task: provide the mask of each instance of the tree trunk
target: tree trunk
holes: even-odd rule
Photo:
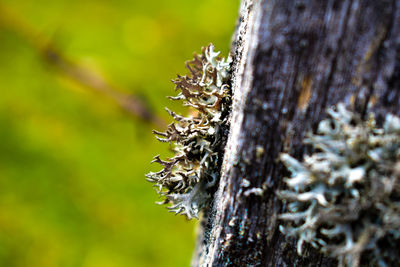
[[[325,109],[340,102],[354,105],[356,110],[362,114],[374,111],[378,124],[388,112],[400,115],[400,0],[259,0],[242,0],[239,21],[232,48],[234,58],[232,86],[234,92],[230,134],[225,152],[219,187],[216,193],[214,204],[208,215],[193,262],[194,266],[336,266],[337,262],[308,247],[303,252],[303,257],[297,254],[295,240],[286,238],[279,230],[280,220],[276,217],[286,209],[274,193],[284,187],[283,178],[289,174],[277,158],[281,152],[287,152],[299,159],[310,149],[301,142],[308,131],[315,131],[318,124],[326,115]]]

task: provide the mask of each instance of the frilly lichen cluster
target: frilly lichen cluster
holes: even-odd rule
[[[337,258],[340,266],[400,266],[400,118],[390,114],[386,116],[382,129],[378,127],[372,113],[367,120],[363,120],[359,115],[346,109],[343,103],[328,110],[329,118],[320,122],[317,134],[309,134],[305,142],[313,147],[315,152],[304,157],[303,163],[286,154],[282,154],[281,159],[291,173],[291,177],[286,179],[288,189],[277,193],[287,204],[287,213],[281,214],[280,218],[288,222],[285,227],[281,226],[281,230],[285,235],[298,237],[298,251],[300,255],[305,242],[329,255]]]
[[[165,132],[153,131],[159,141],[172,143],[175,156],[163,161],[157,155],[153,161],[165,166],[162,170],[156,173],[152,172],[146,175],[148,181],[152,182],[164,200],[161,204],[170,204],[169,209],[178,214],[186,215],[188,219],[197,218],[200,210],[209,204],[214,186],[218,180],[227,127],[229,110],[231,101],[229,85],[231,58],[225,59],[219,57],[219,52],[214,52],[214,47],[211,43],[208,47],[203,47],[201,55],[195,54],[193,60],[186,62],[186,66],[190,73],[189,76],[178,76],[173,82],[176,86],[175,90],[181,91],[176,97],[169,97],[174,100],[183,100],[184,104],[194,109],[192,115],[185,117],[177,114],[167,109],[168,113],[173,117],[174,122],[170,124]]]

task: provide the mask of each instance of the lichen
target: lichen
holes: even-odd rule
[[[172,82],[176,85],[175,89],[180,91],[176,97],[169,97],[174,100],[183,100],[184,105],[196,110],[190,115],[185,117],[166,109],[175,121],[170,124],[165,132],[153,131],[159,141],[171,143],[175,156],[166,160],[161,160],[159,156],[155,157],[153,161],[165,166],[161,171],[147,174],[147,180],[153,183],[159,193],[164,199],[160,204],[170,204],[169,210],[178,214],[186,215],[188,219],[198,218],[199,211],[210,203],[212,193],[219,178],[219,174],[222,157],[222,151],[225,144],[228,126],[228,117],[231,100],[231,94],[229,86],[231,60],[229,56],[226,60],[218,56],[219,52],[214,52],[214,46],[211,44],[203,49],[200,55],[194,54],[194,59],[185,63],[189,72],[188,76],[179,76]]]
[[[321,121],[316,134],[309,134],[305,142],[314,148],[314,153],[305,156],[302,162],[287,154],[281,154],[281,160],[291,173],[291,177],[285,180],[288,190],[278,191],[278,196],[286,202],[287,213],[281,214],[280,218],[288,223],[280,228],[284,234],[298,238],[297,245],[298,253],[301,254],[304,243],[310,244],[324,253],[338,259],[340,266],[399,266],[400,244],[400,118],[390,114],[387,115],[382,128],[378,127],[372,113],[366,121],[357,114],[345,108],[344,104],[338,104],[336,108],[328,109],[329,118]]]

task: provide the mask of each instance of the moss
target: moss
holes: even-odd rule
[[[207,47],[202,49],[202,54],[194,56],[193,60],[185,64],[190,73],[189,76],[179,76],[173,81],[180,93],[175,97],[169,97],[174,100],[183,100],[184,105],[191,107],[195,111],[189,116],[185,117],[167,110],[174,120],[165,132],[153,131],[159,141],[172,143],[175,156],[166,160],[161,160],[159,156],[155,157],[153,161],[165,166],[161,171],[147,174],[147,180],[153,183],[160,195],[164,197],[162,204],[170,204],[169,209],[178,214],[186,215],[188,219],[198,218],[199,211],[210,203],[211,197],[216,184],[219,179],[222,156],[221,150],[225,145],[225,141],[231,97],[229,86],[231,58],[226,60],[218,56],[220,52],[215,52],[212,43]]]
[[[284,234],[298,238],[298,254],[302,253],[303,244],[308,243],[328,255],[337,258],[340,265],[353,266],[399,266],[400,244],[400,118],[392,115],[387,115],[382,129],[377,126],[372,113],[367,120],[363,120],[359,115],[346,109],[344,104],[338,104],[336,108],[328,109],[329,118],[321,121],[316,134],[309,134],[305,142],[313,147],[315,152],[305,156],[301,162],[287,154],[282,154],[281,159],[291,173],[291,177],[285,179],[288,189],[278,192],[279,197],[286,202],[288,212],[280,215],[281,219],[287,222],[281,229]]]

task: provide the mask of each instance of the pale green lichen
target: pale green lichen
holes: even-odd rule
[[[291,177],[285,180],[289,189],[277,193],[287,204],[287,213],[281,214],[280,218],[288,222],[281,230],[285,235],[297,237],[298,251],[301,255],[304,243],[308,243],[330,256],[337,258],[341,266],[400,266],[400,118],[390,114],[386,118],[382,128],[377,127],[373,114],[370,115],[368,120],[364,120],[357,114],[346,109],[343,103],[334,108],[328,110],[329,118],[320,122],[317,134],[309,134],[305,142],[313,147],[316,152],[305,156],[303,163],[287,154],[282,154],[281,159],[291,173]]]
[[[189,76],[179,76],[173,81],[180,93],[175,97],[169,97],[174,100],[183,100],[185,105],[195,109],[195,114],[185,117],[177,114],[167,109],[168,113],[172,116],[175,121],[169,125],[166,132],[153,131],[159,141],[172,143],[175,156],[165,161],[156,156],[153,161],[165,166],[160,172],[146,174],[147,180],[153,183],[160,195],[164,197],[162,204],[170,203],[169,209],[178,214],[186,215],[188,219],[197,218],[199,211],[210,203],[214,186],[219,178],[219,174],[222,157],[222,149],[225,144],[226,132],[228,128],[228,116],[231,99],[229,86],[231,58],[225,59],[219,57],[219,52],[214,52],[214,47],[211,43],[208,47],[202,49],[202,54],[194,55],[194,59],[185,64],[190,73]]]

